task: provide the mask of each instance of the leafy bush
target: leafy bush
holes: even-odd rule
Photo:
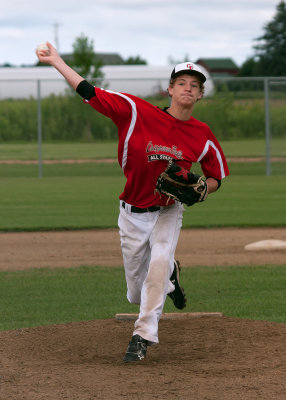
[[[74,94],[68,94],[63,96],[50,96],[41,100],[42,118],[42,130],[43,140],[47,142],[54,141],[74,141],[117,140],[117,129],[111,120],[98,113],[89,106],[84,104],[80,97]],[[264,103],[261,99],[236,100],[233,93],[227,91],[223,93],[218,93],[211,98],[206,98],[197,104],[194,110],[194,117],[208,124],[219,140],[228,140],[242,138],[263,138],[265,130]],[[31,98],[18,100],[11,99],[0,101],[0,141],[4,142],[13,141],[37,141],[37,101]],[[282,102],[271,109],[271,126],[276,137],[285,137],[285,106]],[[148,101],[163,108],[169,101],[155,98]]]
[[[114,125],[111,120],[100,114],[87,105],[77,96],[52,96],[43,100],[42,103],[43,134],[44,140],[50,141],[59,140],[91,141],[95,139],[103,139],[108,140],[117,138],[117,129]]]
[[[1,101],[0,112],[0,141],[28,141],[35,140],[37,136],[37,102],[33,99],[27,99],[25,100],[7,100]]]
[[[193,113],[194,117],[208,124],[219,140],[228,140],[242,138],[263,138],[265,130],[264,111],[263,103],[256,100],[250,102],[246,102],[234,100],[233,94],[229,94],[222,97],[220,96],[210,99],[206,99],[196,105]]]
[[[286,133],[285,112],[286,108],[284,104],[284,107],[280,106],[281,107],[271,107],[270,111],[271,127],[272,136],[276,138],[282,137],[286,138]]]

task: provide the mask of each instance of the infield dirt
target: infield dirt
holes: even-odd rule
[[[122,261],[119,237],[117,229],[102,230],[55,231],[39,232],[22,232],[0,233],[1,250],[0,255],[0,270],[17,270],[29,268],[55,267],[98,266],[122,266]],[[198,229],[182,230],[177,249],[176,256],[184,267],[199,266],[257,265],[274,264],[286,264],[286,250],[248,252],[243,249],[245,245],[254,242],[267,239],[278,239],[286,241],[286,228],[253,228],[249,229],[227,228],[218,228],[216,229]]]
[[[160,345],[149,348],[146,360],[137,364],[123,364],[122,359],[132,332],[134,321],[100,320],[0,332],[0,400],[89,400],[96,399],[111,400],[124,399],[131,400],[172,399],[193,400],[225,400],[250,399],[281,400],[286,398],[286,324],[230,318],[201,317],[182,320],[163,320],[159,323]],[[0,255],[0,270],[17,270],[34,267],[75,267],[83,265],[121,266],[122,262],[117,230],[102,231],[78,231],[23,233],[0,233],[1,250]],[[218,229],[182,230],[176,256],[184,267],[203,265],[250,265],[248,266],[271,264],[286,266],[286,251],[270,251],[246,252],[243,246],[252,242],[267,239],[286,240],[286,228],[238,229]]]

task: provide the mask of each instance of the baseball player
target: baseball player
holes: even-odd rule
[[[84,100],[88,104],[97,111],[112,119],[118,129],[118,161],[126,178],[126,183],[123,191],[120,195],[119,214],[118,223],[127,287],[127,299],[131,303],[140,305],[140,312],[134,326],[134,330],[123,359],[125,362],[142,361],[146,357],[147,347],[158,343],[158,323],[162,314],[167,295],[171,298],[178,309],[183,309],[187,303],[179,278],[180,267],[174,256],[181,228],[184,208],[181,202],[155,190],[157,179],[165,169],[170,160],[175,160],[183,167],[182,174],[191,169],[192,163],[200,162],[205,177],[204,186],[204,193],[197,201],[203,201],[206,196],[219,188],[222,179],[229,174],[226,161],[220,145],[208,126],[192,117],[192,113],[196,102],[202,99],[206,77],[199,66],[189,62],[176,65],[171,74],[168,91],[172,100],[170,107],[160,109],[133,95],[115,92],[98,88],[91,85],[75,71],[66,65],[53,46],[47,42],[49,51],[38,50],[37,55],[40,61],[51,65],[57,69]]]

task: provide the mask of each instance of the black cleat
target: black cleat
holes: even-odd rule
[[[138,335],[134,335],[129,343],[126,353],[123,359],[124,362],[142,361],[145,357],[147,352],[148,341],[144,339],[140,336]]]
[[[179,278],[180,270],[180,265],[179,261],[175,260],[174,265],[174,270],[172,274],[170,279],[173,284],[174,284],[175,288],[176,289],[172,292],[167,294],[172,300],[176,308],[181,309],[183,309],[186,305],[186,298],[184,293],[184,289],[180,286]]]

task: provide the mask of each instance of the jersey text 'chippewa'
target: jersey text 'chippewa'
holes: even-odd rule
[[[183,159],[183,156],[182,151],[179,150],[178,151],[176,146],[173,146],[172,148],[161,145],[154,145],[153,146],[152,141],[150,141],[147,146],[146,152],[148,153],[152,152],[153,153],[158,153],[165,152],[170,153],[172,157],[169,158],[172,158]]]
[[[96,95],[87,102],[95,109],[112,120],[118,128],[118,161],[127,179],[123,192],[119,197],[127,203],[143,208],[155,205],[165,206],[168,200],[167,196],[159,197],[154,191],[157,178],[166,168],[167,162],[171,159],[178,160],[181,166],[189,170],[193,163],[199,162],[205,176],[220,180],[229,174],[228,167],[220,145],[208,126],[192,117],[187,121],[178,120],[159,108],[133,95],[95,88]]]

